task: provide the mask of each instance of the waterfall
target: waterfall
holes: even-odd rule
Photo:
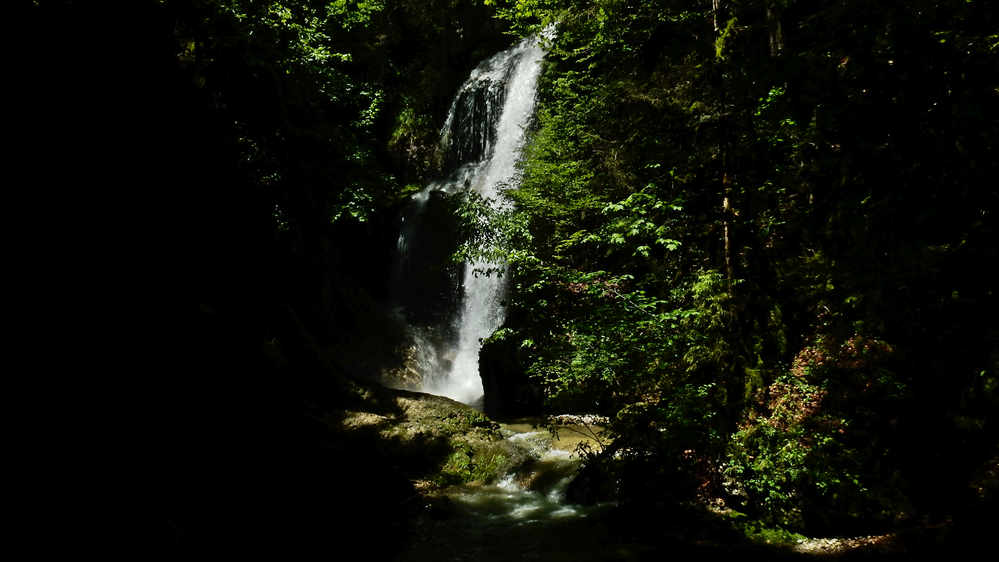
[[[519,179],[516,165],[525,141],[525,131],[534,112],[537,82],[544,53],[537,37],[530,37],[478,64],[458,91],[441,132],[442,144],[451,173],[446,180],[432,183],[414,196],[404,216],[398,244],[401,264],[420,258],[412,256],[417,239],[428,234],[427,229],[442,228],[425,217],[428,206],[434,198],[472,189],[498,207],[507,205],[500,191],[517,184]],[[484,275],[478,271],[499,264],[467,263],[460,277],[460,305],[450,307],[451,324],[438,331],[438,344],[425,331],[413,330],[415,366],[423,381],[421,390],[449,397],[468,404],[476,404],[484,396],[478,362],[481,340],[492,334],[504,321],[503,297],[504,281],[498,274]],[[439,298],[441,291],[426,289],[416,292],[428,298]],[[401,266],[398,275],[401,283],[412,283]]]

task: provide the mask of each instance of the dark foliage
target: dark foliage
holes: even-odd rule
[[[999,143],[996,13],[985,1],[935,1],[900,3],[770,1],[646,2],[522,0],[499,2],[502,14],[523,29],[558,23],[541,92],[538,128],[527,151],[522,187],[513,194],[521,215],[506,222],[529,225],[530,235],[509,238],[515,291],[504,337],[520,342],[525,369],[547,392],[550,408],[596,409],[614,417],[616,463],[599,456],[595,462],[616,465],[619,497],[636,503],[693,493],[722,494],[768,521],[814,532],[859,532],[970,509],[984,498],[971,492],[972,475],[993,463],[997,438],[997,298],[984,265],[996,260],[997,165],[988,155]]]

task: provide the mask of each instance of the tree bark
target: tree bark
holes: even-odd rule
[[[730,201],[731,182],[728,174],[724,172],[723,179],[723,201],[722,203],[723,217],[724,259],[729,293],[731,294],[734,276],[734,270],[733,266],[730,230],[730,216],[732,212]]]
[[[784,42],[780,9],[775,0],[769,0],[766,5],[766,19],[768,27],[770,54],[773,58],[782,53],[784,46]]]

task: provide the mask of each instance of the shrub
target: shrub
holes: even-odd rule
[[[812,531],[831,531],[857,527],[861,521],[885,523],[906,507],[901,478],[894,467],[892,437],[905,387],[889,368],[893,348],[877,339],[855,336],[840,344],[828,338],[799,351],[790,370],[769,386],[764,413],[750,413],[730,439],[726,474],[740,482],[747,504],[770,523]]]

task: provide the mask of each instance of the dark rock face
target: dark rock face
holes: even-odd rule
[[[392,291],[395,302],[403,306],[409,322],[421,326],[446,326],[448,320],[456,314],[461,304],[461,266],[451,261],[451,256],[457,249],[460,237],[458,221],[456,220],[457,200],[440,191],[430,191],[426,202],[413,202],[404,210],[401,237],[406,247],[399,247],[399,259],[392,283]]]
[[[543,390],[531,381],[525,372],[518,356],[518,350],[514,340],[486,341],[480,350],[479,369],[484,391],[484,412],[491,417],[512,417],[540,415],[543,407]]]
[[[614,477],[605,462],[597,462],[586,463],[569,485],[566,491],[566,501],[583,505],[593,505],[601,501],[606,501],[616,498],[616,486]],[[599,460],[607,461],[603,457]]]
[[[464,163],[481,161],[489,157],[490,147],[495,146],[497,133],[496,126],[502,113],[506,94],[506,88],[516,64],[510,64],[499,80],[484,79],[473,82],[474,86],[463,90],[455,101],[455,110],[453,118],[446,126],[444,133],[446,148],[446,169],[456,169]]]

